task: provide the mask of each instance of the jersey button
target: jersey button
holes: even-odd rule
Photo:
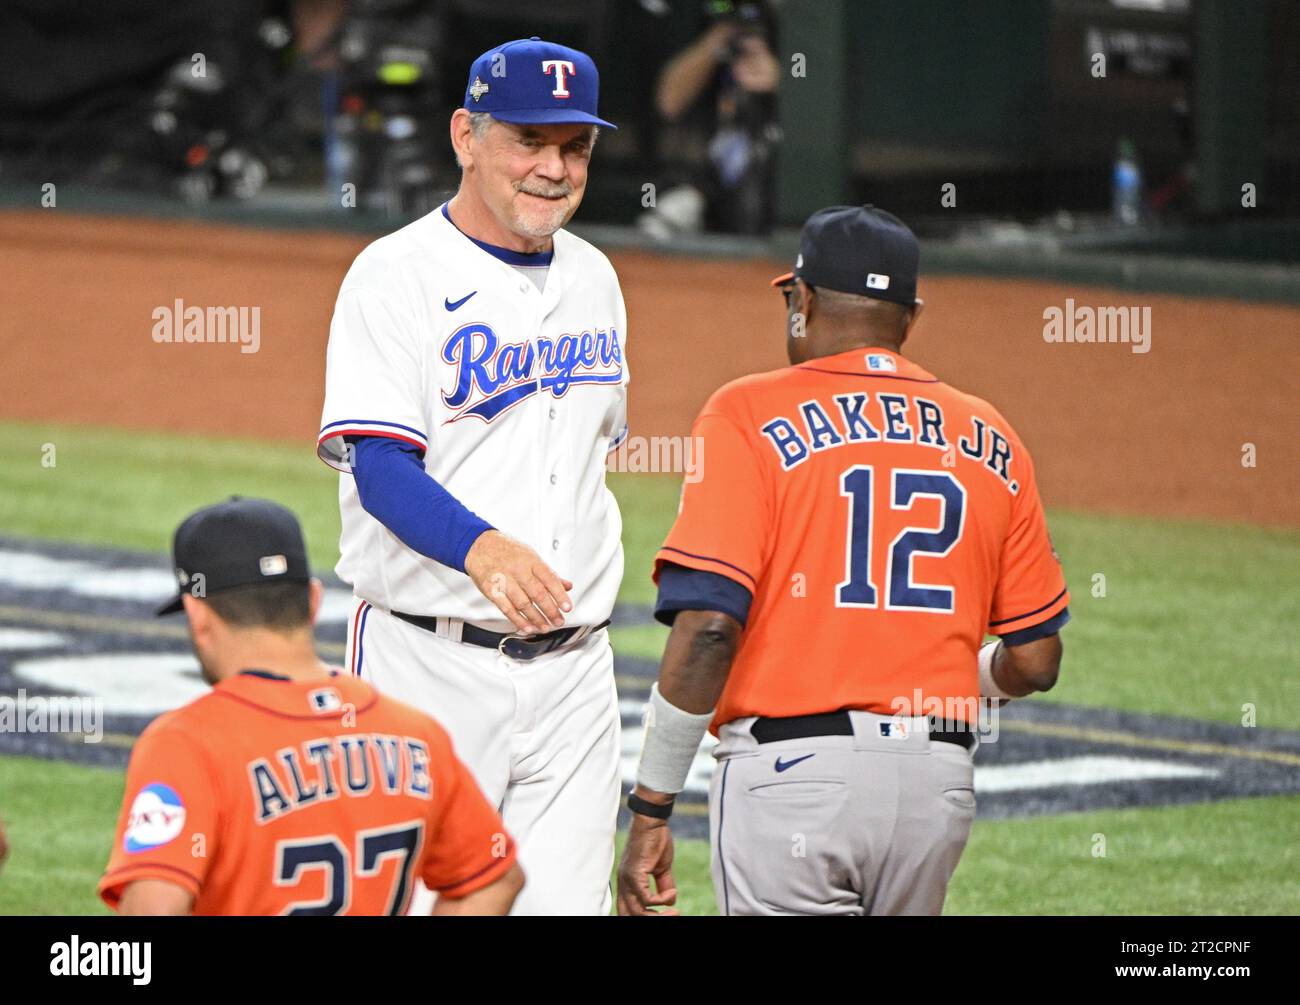
[[[552,406],[549,410],[549,418],[553,420],[557,417],[557,412],[556,408]]]
[[[520,285],[520,293],[527,293],[529,289],[529,283],[524,283]]]
[[[558,539],[554,539],[552,542],[552,546],[553,550],[558,550],[560,543]]]
[[[550,477],[550,483],[554,486],[557,482],[557,475],[553,473]]]

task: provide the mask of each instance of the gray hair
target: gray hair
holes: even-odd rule
[[[469,111],[472,135],[478,140],[483,139],[492,123],[496,121],[489,112],[477,112]],[[600,126],[593,126],[593,132],[591,138],[591,143],[593,147],[600,132]],[[458,156],[457,163],[458,167],[463,167]]]

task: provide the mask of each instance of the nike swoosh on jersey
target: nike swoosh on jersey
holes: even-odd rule
[[[444,302],[445,308],[449,311],[455,311],[478,292],[473,290],[471,293],[460,299],[454,302],[449,299],[445,298]]]
[[[815,754],[808,754],[788,761],[784,761],[778,756],[775,763],[775,770],[778,772],[783,772],[797,764],[815,756]]]

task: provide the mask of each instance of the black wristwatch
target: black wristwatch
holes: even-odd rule
[[[658,819],[670,819],[673,809],[673,800],[665,804],[653,803],[641,798],[633,792],[628,795],[627,802],[628,809],[634,813]]]

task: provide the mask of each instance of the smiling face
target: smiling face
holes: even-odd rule
[[[586,124],[519,125],[493,120],[481,135],[475,135],[467,111],[458,109],[452,120],[453,143],[464,170],[462,192],[468,187],[502,230],[527,243],[547,239],[573,216],[582,200],[596,127]]]

